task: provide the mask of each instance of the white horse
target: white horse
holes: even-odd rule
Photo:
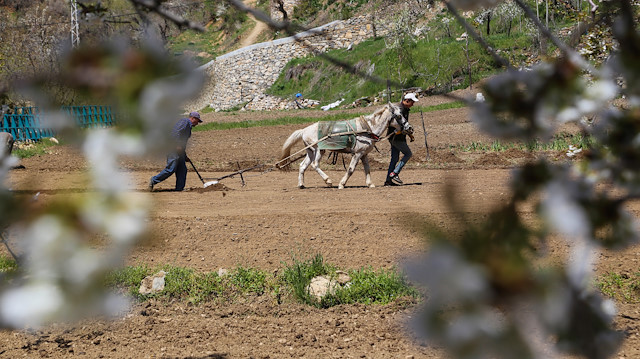
[[[332,181],[320,168],[318,164],[325,150],[354,154],[346,173],[339,183],[338,188],[342,189],[354,171],[359,159],[363,163],[367,187],[375,187],[371,180],[369,163],[367,155],[373,149],[375,144],[390,126],[397,130],[409,133],[413,131],[407,120],[403,116],[401,110],[397,105],[389,103],[372,114],[347,121],[329,122],[317,122],[302,129],[294,131],[284,143],[280,163],[290,158],[291,148],[302,139],[306,150],[306,156],[299,167],[298,188],[304,188],[304,173],[309,165],[319,174],[328,186],[332,186]],[[339,142],[329,143],[333,140]],[[323,131],[328,129],[328,133]]]

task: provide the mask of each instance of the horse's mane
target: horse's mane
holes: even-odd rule
[[[390,103],[387,103],[387,104],[382,107],[381,107],[375,111],[375,112],[370,115],[364,117],[370,120],[376,117],[379,117],[387,110],[391,108],[389,107],[394,105]]]
[[[383,112],[387,110],[388,105],[386,105],[380,108],[376,111],[373,114],[374,117],[377,117],[382,115]]]

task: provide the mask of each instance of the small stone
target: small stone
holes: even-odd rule
[[[334,294],[336,290],[338,283],[337,281],[328,278],[324,276],[319,276],[312,279],[309,285],[306,289],[310,295],[314,297],[319,301],[328,294]]]
[[[336,279],[339,284],[344,285],[346,284],[352,280],[351,278],[346,272],[342,271],[336,271]]]
[[[165,287],[165,278],[166,272],[161,271],[151,276],[147,276],[142,280],[141,285],[139,289],[139,293],[145,295],[151,294],[163,291]]]

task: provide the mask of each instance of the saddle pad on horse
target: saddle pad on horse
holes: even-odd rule
[[[318,138],[322,138],[328,135],[340,133],[346,133],[353,132],[354,134],[337,135],[324,139],[318,143],[318,148],[322,150],[341,150],[353,148],[356,142],[356,138],[355,134],[357,127],[357,119],[351,119],[353,120],[341,121],[327,121],[319,122],[318,129]]]

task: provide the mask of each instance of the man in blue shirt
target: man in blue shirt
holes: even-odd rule
[[[190,138],[192,128],[202,122],[199,112],[191,112],[188,118],[182,118],[176,123],[172,131],[172,140],[174,141],[175,149],[167,155],[167,165],[161,172],[151,178],[148,185],[149,191],[153,191],[155,185],[163,181],[175,173],[176,177],[176,182],[175,191],[182,191],[185,187],[187,172],[186,161],[187,157],[185,152],[188,140]]]

